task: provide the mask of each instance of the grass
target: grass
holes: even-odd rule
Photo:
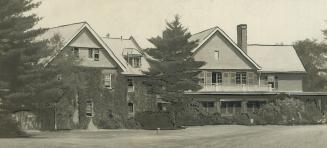
[[[158,148],[182,147],[193,148],[265,148],[309,148],[307,147],[324,148],[327,146],[327,126],[323,125],[309,126],[249,126],[227,125],[222,125],[218,126],[211,126],[191,127],[181,130],[161,130],[158,135],[156,131],[148,130],[110,130],[88,131],[70,131],[48,132],[31,132],[32,138],[8,138],[0,139],[1,147],[7,148],[18,148],[22,147],[27,148],[89,148],[115,148],[119,147],[124,148],[149,148],[153,147]]]

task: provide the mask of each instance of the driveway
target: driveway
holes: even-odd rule
[[[48,132],[32,132],[32,138],[22,138],[0,139],[0,148],[169,148],[173,147],[184,148],[263,148],[307,148],[311,147],[318,148],[327,148],[327,125],[305,126],[249,126],[227,125],[220,125],[218,126],[209,126],[191,127],[181,130],[172,130],[160,131],[157,135],[156,131],[146,130],[109,130],[87,131],[70,131]]]

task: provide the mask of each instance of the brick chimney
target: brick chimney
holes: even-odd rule
[[[237,25],[237,44],[246,54],[247,52],[247,25],[245,24],[239,24],[241,25]]]

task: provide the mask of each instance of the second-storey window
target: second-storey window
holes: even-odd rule
[[[93,49],[93,54],[94,52],[93,57],[94,55],[94,61],[99,61],[99,49]]]
[[[200,85],[204,85],[205,83],[205,72],[203,71],[199,73],[199,83]]]
[[[246,72],[236,72],[236,84],[247,84],[247,79]]]
[[[73,49],[72,47],[73,56],[76,58],[80,57],[79,56],[79,48],[75,47]]]
[[[93,58],[93,49],[89,48],[91,49],[88,49],[88,58]]]
[[[215,85],[222,84],[222,73],[220,72],[212,72],[212,85]]]
[[[128,78],[127,80],[128,88],[128,92],[133,92],[134,90],[133,78]]]
[[[111,89],[112,87],[112,74],[104,74],[104,86],[107,88]]]
[[[136,68],[140,67],[142,63],[141,62],[141,56],[137,56],[139,57],[130,57],[128,58],[128,62],[131,66]]]
[[[218,62],[219,58],[219,51],[217,50],[215,50],[214,55],[215,60],[217,60]]]
[[[273,75],[268,75],[267,78],[267,83],[271,85],[271,88],[277,88],[277,80],[276,79],[278,78]]]

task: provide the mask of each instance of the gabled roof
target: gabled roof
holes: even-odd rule
[[[260,45],[254,44],[252,45],[248,45],[247,51],[248,55],[258,63],[263,68],[259,71],[268,73],[272,72],[291,73],[304,73],[306,72],[293,46],[277,45]]]
[[[148,71],[150,67],[149,63],[147,62],[145,58],[142,58],[141,65],[141,67],[137,68],[135,68],[128,64],[127,60],[123,57],[126,56],[128,55],[126,54],[130,54],[144,56],[142,50],[133,37],[128,38],[130,39],[116,38],[112,38],[104,37],[103,40],[107,45],[111,48],[115,55],[117,55],[117,56],[120,61],[124,61],[121,63],[126,67],[126,71],[123,72],[123,74],[128,75],[144,75],[143,71]]]
[[[228,41],[245,57],[251,64],[258,69],[261,69],[261,67],[252,59],[241,49],[237,46],[237,45],[223,30],[216,26],[216,27],[211,28],[200,32],[192,35],[189,39],[189,41],[198,41],[198,46],[194,48],[191,52],[195,53],[198,50],[213,36],[216,32],[218,32],[224,36],[227,40]]]
[[[62,38],[63,42],[63,46],[58,49],[58,50],[55,54],[48,57],[40,60],[40,62],[44,62],[45,66],[53,60],[64,48],[64,47],[68,46],[71,41],[84,29],[88,29],[90,32],[96,39],[104,49],[108,52],[110,56],[118,65],[123,71],[126,71],[126,68],[122,61],[121,61],[107,45],[102,39],[91,27],[87,22],[79,22],[81,23],[76,23],[65,25],[60,26],[52,28],[50,28],[43,33],[43,34],[36,38],[36,40],[39,40],[50,39],[57,34]]]

